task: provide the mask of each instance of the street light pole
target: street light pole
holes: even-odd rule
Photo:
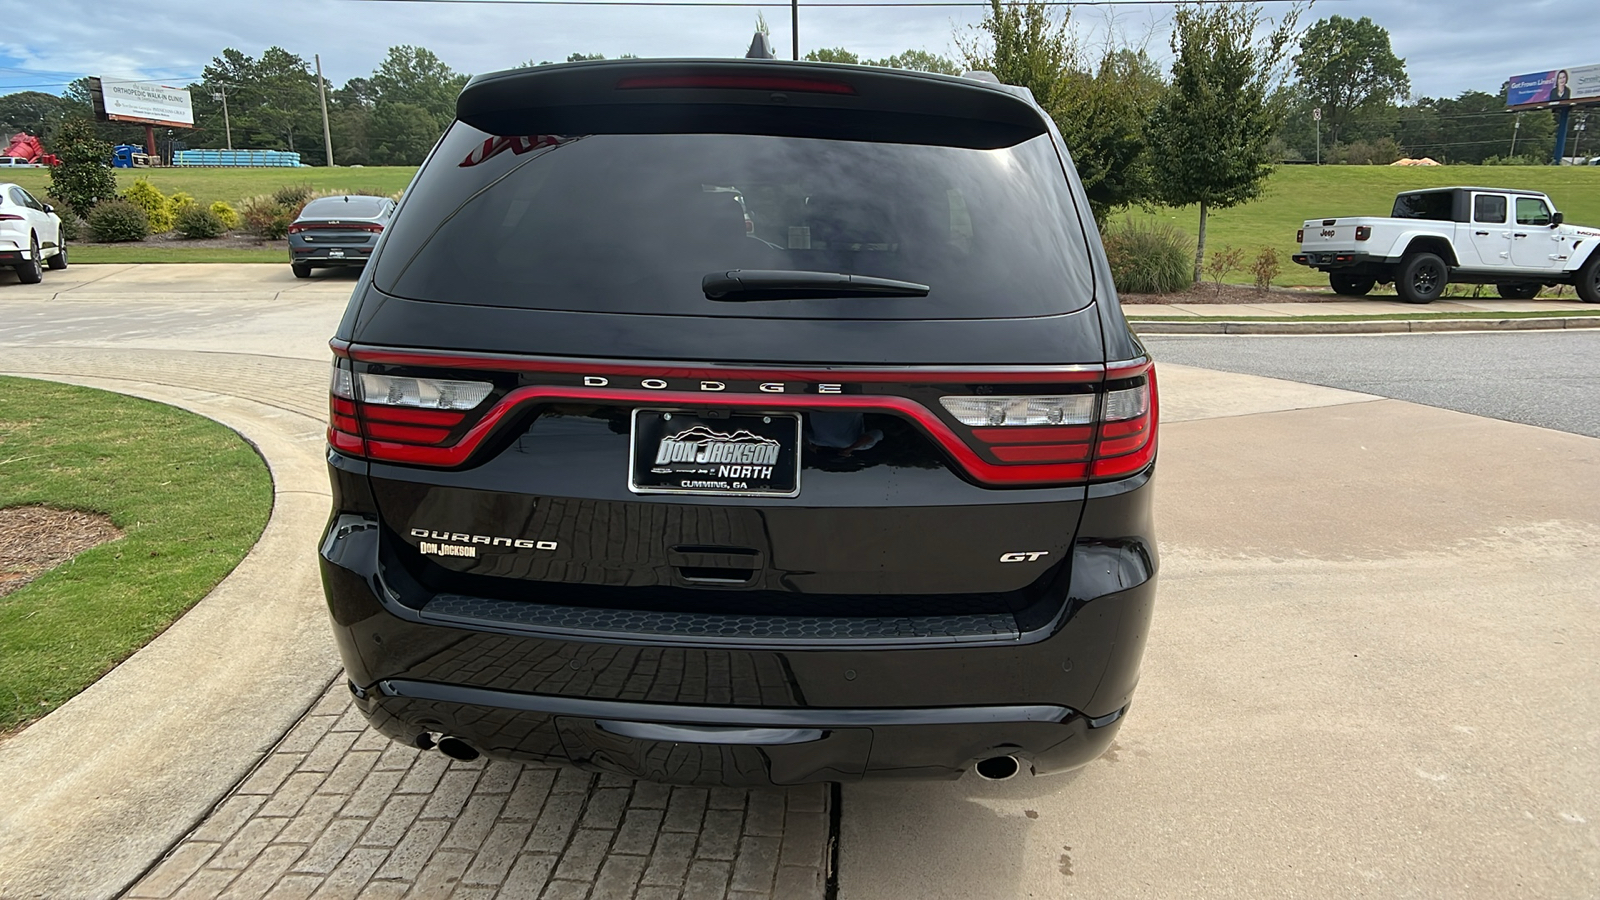
[[[326,165],[331,168],[335,165],[326,99],[325,85],[320,64],[320,54],[314,54],[314,58],[320,98],[326,160]]]
[[[1322,112],[1320,108],[1313,108],[1313,117],[1316,129],[1316,164],[1320,167],[1320,123],[1322,116]]]

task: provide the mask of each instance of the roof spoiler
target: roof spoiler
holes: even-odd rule
[[[1048,131],[1042,112],[1026,96],[972,79],[865,66],[767,60],[613,60],[550,65],[473,77],[456,101],[459,121],[494,135],[720,133],[824,138],[992,149],[1016,144]]]

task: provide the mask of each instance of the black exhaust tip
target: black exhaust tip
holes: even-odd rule
[[[462,740],[452,737],[442,737],[437,744],[438,750],[445,755],[454,759],[462,761],[471,761],[478,758],[480,754],[477,750]]]

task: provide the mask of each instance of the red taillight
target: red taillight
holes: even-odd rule
[[[25,221],[25,217],[20,215],[4,213],[0,213],[0,221]]]
[[[465,422],[469,414],[493,389],[490,383],[436,379],[397,377],[370,373],[354,374],[345,361],[335,360],[330,388],[330,415],[329,444],[343,452],[397,462],[428,461],[426,454],[415,460],[417,450],[439,447],[449,441],[456,428]]]
[[[295,234],[313,230],[325,230],[358,231],[372,233],[380,233],[384,230],[382,225],[377,223],[348,223],[326,222],[299,222],[289,225],[288,234]]]
[[[776,76],[692,75],[644,76],[626,78],[617,83],[618,90],[651,89],[741,89],[789,92],[853,95],[857,93],[853,86],[845,82],[811,78]]]
[[[1361,225],[1356,227],[1355,232],[1355,241],[1366,241],[1370,238],[1372,230],[1370,226]]]
[[[1304,229],[1302,228],[1297,230],[1296,241],[1297,244],[1304,244]]]

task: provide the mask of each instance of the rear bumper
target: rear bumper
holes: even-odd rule
[[[1390,265],[1392,261],[1386,258],[1363,252],[1331,251],[1305,252],[1293,254],[1291,258],[1294,263],[1306,266],[1323,271],[1340,271],[1353,269],[1358,270],[1371,267]]]
[[[414,743],[422,732],[458,737],[493,758],[568,762],[581,768],[670,783],[759,786],[859,780],[865,778],[956,778],[982,758],[1013,755],[1036,775],[1063,772],[1085,765],[1106,751],[1120,726],[1123,709],[1096,720],[1057,705],[911,709],[800,709],[707,707],[559,697],[398,680],[381,682],[358,697],[357,704],[380,731],[402,743]]]

